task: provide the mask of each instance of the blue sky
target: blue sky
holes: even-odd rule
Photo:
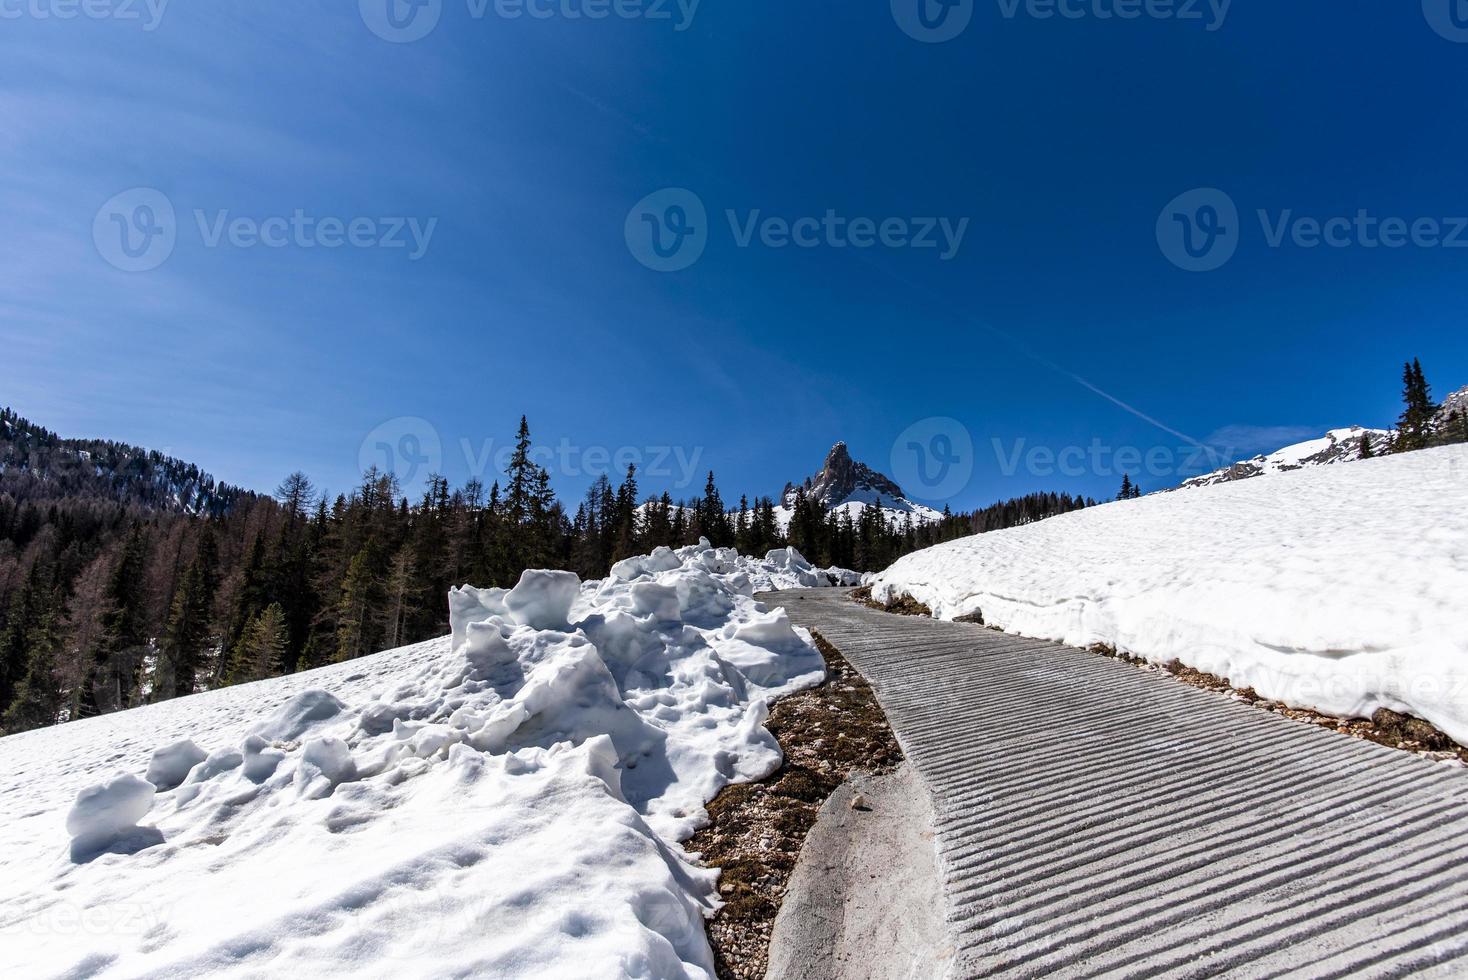
[[[835,439],[900,480],[921,463],[907,446],[966,458],[929,500],[962,508],[1041,488],[1109,495],[1120,480],[1117,449],[1155,454],[1139,479],[1148,489],[1200,468],[1193,442],[1249,454],[1339,425],[1393,421],[1400,361],[1419,355],[1439,394],[1468,382],[1468,248],[1441,247],[1468,209],[1463,183],[1468,41],[1428,4],[1337,0],[1193,6],[1199,17],[1102,18],[1115,0],[1069,0],[1075,17],[1039,17],[1045,6],[966,0],[967,28],[946,43],[924,43],[899,28],[907,3],[669,2],[651,16],[582,17],[598,0],[561,0],[514,19],[512,0],[474,15],[468,0],[431,0],[432,32],[406,44],[380,38],[387,0],[254,0],[246,4],[130,2],[100,19],[60,19],[67,0],[8,0],[0,6],[0,260],[0,401],[64,434],[111,437],[166,450],[231,481],[266,490],[296,467],[337,491],[386,443],[406,476],[437,463],[455,483],[492,464],[525,412],[565,495],[577,494],[595,472],[632,458],[653,473],[644,486],[692,493],[683,474],[715,468],[725,495],[769,493],[812,470]],[[1166,214],[1168,203],[1197,188],[1218,189],[1239,212],[1222,237],[1228,259],[1211,272],[1185,271],[1159,228],[1204,220],[1195,196]],[[697,260],[675,272],[648,268],[643,215],[669,219],[667,187],[688,190],[704,211]],[[1295,219],[1354,218],[1360,212],[1421,232],[1401,248],[1368,247],[1371,234],[1335,225],[1342,247],[1316,246]],[[784,246],[764,219],[821,219],[827,214],[894,232],[863,249],[805,223],[812,247]],[[115,236],[160,229],[159,196],[173,211],[171,249],[154,269],[125,272]],[[899,247],[937,217],[964,231],[956,249]],[[329,248],[322,218],[356,223],[358,243]]]

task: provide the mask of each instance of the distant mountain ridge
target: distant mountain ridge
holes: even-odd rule
[[[1395,430],[1373,429],[1353,425],[1328,431],[1323,436],[1240,461],[1212,472],[1183,481],[1176,489],[1189,489],[1326,465],[1333,465],[1360,459],[1363,439],[1370,438],[1372,450],[1377,454],[1386,453],[1390,440],[1396,436]],[[1452,441],[1455,426],[1468,426],[1468,386],[1446,395],[1434,418],[1439,435]]]
[[[251,492],[219,481],[195,465],[151,450],[102,439],[67,439],[24,418],[9,409],[0,409],[0,492],[18,501],[69,498],[100,498],[151,509],[194,514],[222,515]]]
[[[798,495],[802,494],[827,512],[847,510],[855,520],[863,510],[879,502],[888,521],[906,519],[909,514],[915,524],[935,522],[942,519],[942,512],[910,500],[894,480],[851,457],[847,444],[843,441],[836,443],[828,453],[820,469],[800,483],[787,483],[776,511],[783,527],[793,513]]]
[[[1389,430],[1367,429],[1359,425],[1329,431],[1319,438],[1288,446],[1267,454],[1262,454],[1206,474],[1183,481],[1177,489],[1188,489],[1319,466],[1351,461],[1360,458],[1363,438],[1369,437],[1375,450],[1384,452],[1386,441],[1394,434]]]

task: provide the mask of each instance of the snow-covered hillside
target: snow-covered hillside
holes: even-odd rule
[[[1382,706],[1424,717],[1461,742],[1468,743],[1468,446],[1451,446],[1228,483],[1188,493],[1160,494],[1055,517],[1041,523],[967,538],[908,555],[873,580],[877,599],[907,593],[948,619],[980,609],[988,624],[1021,634],[1079,645],[1105,643],[1155,662],[1178,660],[1271,698],[1344,716],[1367,716]]]
[[[1363,438],[1370,438],[1374,451],[1382,453],[1393,434],[1390,430],[1366,429],[1358,425],[1326,432],[1322,437],[1282,448],[1182,482],[1177,489],[1187,489],[1288,472],[1305,468],[1355,461],[1360,458]]]
[[[829,452],[820,470],[799,484],[788,483],[774,512],[782,532],[787,529],[793,515],[798,493],[802,493],[826,512],[848,513],[855,522],[867,507],[880,503],[886,522],[901,522],[910,518],[915,525],[941,520],[942,512],[908,499],[898,484],[865,464],[852,460],[845,442],[837,442]]]
[[[751,599],[754,587],[798,585],[813,572],[796,553],[778,552],[759,562],[702,546],[622,561],[607,580],[583,583],[565,572],[528,572],[514,590],[456,589],[450,596],[452,636],[317,670],[0,739],[0,958],[7,976],[155,975],[552,976],[712,977],[714,969],[702,918],[717,902],[714,873],[694,866],[679,845],[705,820],[704,805],[724,784],[767,776],[781,763],[779,745],[764,727],[769,699],[821,681],[823,660],[785,615]]]

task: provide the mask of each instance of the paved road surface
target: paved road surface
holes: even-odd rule
[[[871,681],[910,762],[932,793],[940,861],[958,976],[1208,977],[1468,976],[1468,773],[1281,717],[1085,651],[965,625],[881,613],[852,603],[841,589],[763,595],[788,609],[795,623],[819,630]]]

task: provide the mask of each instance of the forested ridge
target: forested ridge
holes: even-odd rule
[[[878,509],[838,517],[801,498],[784,534],[768,496],[726,506],[711,472],[700,497],[642,499],[633,468],[617,486],[602,476],[572,510],[556,497],[548,471],[534,463],[528,424],[522,418],[514,454],[500,482],[453,487],[436,475],[418,500],[406,500],[392,475],[370,470],[352,492],[327,498],[301,473],[292,473],[271,497],[219,483],[190,463],[114,442],[63,439],[6,409],[0,416],[0,728],[12,732],[336,662],[448,632],[446,591],[455,584],[512,586],[526,567],[569,568],[585,578],[603,577],[619,558],[704,538],[754,555],[791,543],[815,563],[877,571],[905,553],[968,534],[1038,520],[1092,503],[1065,495],[1037,494],[925,526],[885,523]]]

